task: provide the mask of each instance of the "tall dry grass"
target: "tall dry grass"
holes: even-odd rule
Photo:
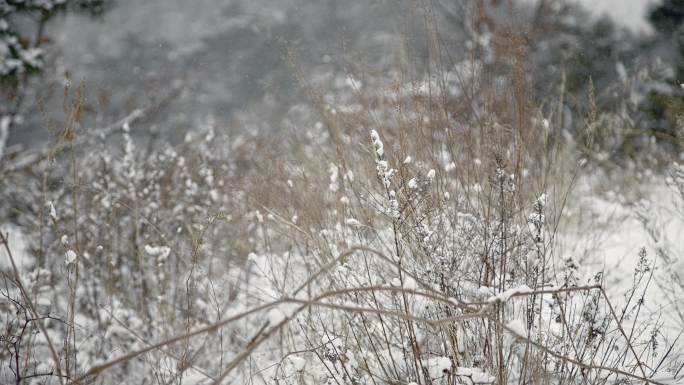
[[[448,51],[448,36],[440,35],[440,10],[427,2],[418,8],[428,52],[424,72],[373,76],[353,64],[340,76],[342,86],[331,90],[300,72],[295,51],[284,53],[309,100],[289,113],[308,123],[289,130],[232,134],[209,123],[176,147],[150,140],[138,130],[147,111],[143,109],[92,136],[81,124],[83,89],[66,99],[67,123],[51,147],[56,150],[12,165],[5,170],[6,195],[24,206],[14,214],[29,235],[36,262],[33,271],[3,273],[4,339],[2,378],[20,384],[36,380],[69,383],[202,383],[457,384],[676,383],[680,372],[676,342],[664,342],[657,321],[643,310],[646,288],[653,283],[654,262],[641,254],[624,302],[617,307],[607,295],[602,273],[564,258],[556,247],[569,194],[577,180],[596,165],[594,137],[603,113],[592,109],[583,134],[568,135],[563,122],[565,88],[561,78],[555,95],[534,95],[534,65],[528,55],[545,23],[523,27],[491,14],[483,2],[467,3],[469,32],[475,42],[457,62]],[[12,234],[2,238],[7,256],[11,256]],[[400,64],[418,59],[400,56]]]

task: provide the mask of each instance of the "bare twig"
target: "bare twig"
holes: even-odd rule
[[[11,251],[9,247],[8,235],[3,233],[0,230],[0,241],[3,245],[7,255],[11,263],[14,275],[14,280],[29,308],[34,318],[42,320],[43,319],[36,310],[24,286]],[[54,362],[56,371],[61,384],[64,384],[60,367],[60,362],[59,357],[49,335],[42,322],[36,322],[39,328],[39,329],[46,339],[50,351]]]

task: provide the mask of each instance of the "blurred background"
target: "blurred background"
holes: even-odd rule
[[[40,49],[39,64],[24,71],[20,68],[5,74],[3,116],[13,116],[5,147],[24,148],[43,143],[49,138],[50,127],[63,120],[63,84],[85,82],[87,101],[86,125],[95,127],[114,122],[135,109],[163,102],[164,108],[151,119],[149,129],[176,141],[201,124],[212,124],[231,130],[276,130],[284,124],[300,124],[307,100],[301,92],[301,81],[311,82],[327,91],[339,92],[345,85],[347,75],[377,79],[396,70],[415,80],[425,77],[428,45],[419,12],[428,3],[435,9],[448,68],[467,58],[473,44],[487,45],[493,32],[487,23],[473,23],[473,7],[467,2],[380,0],[375,1],[241,0],[197,0],[97,1],[87,0],[70,7],[43,10],[5,11],[4,20],[26,46]],[[641,103],[656,88],[664,95],[675,92],[680,45],[676,37],[682,29],[665,27],[656,14],[659,7],[667,12],[661,19],[681,23],[681,2],[670,0],[587,0],[569,1],[547,0],[497,0],[480,2],[490,8],[492,17],[528,38],[527,58],[534,67],[535,90],[542,96],[565,70],[571,93],[586,94],[587,79],[591,76],[601,104],[615,103],[615,97],[629,97],[641,104],[633,108],[652,111],[644,128],[668,131],[665,107],[657,101],[649,105]],[[615,94],[615,87],[621,81],[638,79],[629,86],[631,90]],[[14,90],[12,77],[21,77],[21,86]]]

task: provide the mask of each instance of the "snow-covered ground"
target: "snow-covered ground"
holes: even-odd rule
[[[641,249],[645,250],[647,259],[655,263],[655,273],[644,302],[645,308],[654,314],[661,314],[670,335],[675,336],[684,328],[684,320],[674,310],[671,301],[677,300],[680,293],[671,292],[669,276],[674,273],[684,277],[684,212],[682,208],[682,200],[667,182],[668,177],[650,174],[639,182],[596,193],[597,178],[588,178],[580,182],[572,194],[559,235],[559,249],[563,259],[572,258],[586,267],[588,276],[599,271],[604,275],[606,289],[617,305],[624,302],[624,295],[631,286],[635,268],[639,262]],[[670,253],[674,260],[668,263],[659,256],[659,248]],[[654,232],[660,237],[656,242],[653,237]],[[622,192],[629,194],[629,199]]]
[[[684,219],[678,199],[672,188],[665,183],[666,177],[652,175],[641,179],[640,185],[624,189],[605,190],[606,183],[599,178],[589,175],[583,177],[571,192],[564,218],[559,228],[557,262],[561,263],[571,257],[581,268],[586,282],[590,284],[595,273],[602,272],[606,289],[618,311],[624,303],[624,295],[630,289],[635,268],[639,262],[641,248],[645,248],[648,260],[655,261],[656,273],[644,302],[645,308],[654,315],[649,318],[663,323],[662,331],[670,342],[682,329],[682,321],[668,301],[678,299],[666,291],[667,275],[674,270],[684,274],[681,255],[684,248]],[[282,289],[270,274],[280,269],[283,262],[277,255],[252,256],[249,263],[252,273],[234,270],[227,274],[226,281],[248,281],[241,295],[250,302],[257,298],[263,301],[276,300],[280,295],[276,288]],[[266,383],[273,376],[294,376],[313,365],[299,355],[288,355],[288,359],[280,360],[283,353],[274,348],[256,351],[250,364]],[[2,230],[9,233],[13,254],[23,273],[31,271],[35,261],[28,254],[26,232],[15,226],[6,227]],[[113,325],[106,335],[131,338],[138,341],[130,346],[142,347],[146,345],[136,333],[144,326],[127,311],[112,309],[109,314],[120,312],[119,318],[133,321]],[[266,315],[240,327],[249,337],[261,323],[274,325],[289,318],[297,306],[284,304],[279,307],[273,307]],[[213,374],[196,365],[186,371],[179,381],[186,385],[211,383]],[[431,375],[436,378],[450,369],[452,364],[448,357],[430,358],[428,364]],[[161,360],[160,375],[173,379],[180,364],[175,356],[168,355]],[[494,378],[476,368],[457,367],[457,375],[477,376],[487,383],[492,382]],[[658,247],[669,250],[677,255],[677,262],[667,265],[656,256]],[[84,331],[97,326],[86,317],[77,317],[80,326]],[[248,306],[242,304],[229,310],[225,317],[245,310]],[[510,328],[526,333],[520,321],[511,321]],[[415,282],[408,288],[408,279],[402,284],[397,282],[390,285],[416,290]],[[0,269],[9,270],[8,258],[1,258]],[[660,242],[654,242],[651,234],[654,230],[661,235]],[[349,276],[349,271],[342,265],[339,272],[341,277]],[[218,282],[216,288],[225,290],[228,286]],[[294,277],[288,285],[299,284]],[[630,198],[625,198],[620,190],[630,194]],[[644,218],[653,220],[650,224],[644,224]],[[147,253],[154,254],[152,247],[147,247]],[[338,341],[338,349],[347,349]],[[326,372],[317,374],[325,379]],[[114,350],[113,357],[122,354]],[[81,347],[91,346],[89,341]],[[350,368],[358,363],[349,363]]]

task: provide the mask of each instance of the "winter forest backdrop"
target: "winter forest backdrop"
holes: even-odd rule
[[[684,65],[684,0],[192,0],[0,0],[0,384],[327,384],[331,385],[684,384]]]

